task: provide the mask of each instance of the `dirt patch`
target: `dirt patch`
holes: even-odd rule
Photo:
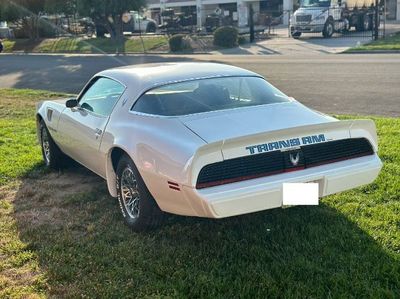
[[[77,195],[83,196],[88,193],[100,190],[105,193],[105,181],[96,175],[83,168],[68,170],[59,173],[53,172],[37,178],[29,178],[19,182],[17,188],[5,188],[3,198],[12,203],[14,207],[14,215],[20,224],[26,224],[31,228],[47,224],[51,224],[53,228],[64,225],[66,220],[70,219],[74,211],[74,207],[69,207],[68,204]]]
[[[48,241],[47,246],[67,234],[71,244],[76,243],[78,239],[86,238],[92,234],[95,226],[92,222],[93,211],[98,205],[98,199],[111,200],[107,192],[106,181],[82,167],[72,167],[61,172],[52,172],[11,182],[0,187],[0,245],[0,298],[7,297],[18,292],[20,298],[40,298],[40,293],[47,292],[48,269],[40,264],[49,258],[49,255],[43,258],[37,255],[38,250]],[[36,285],[36,289],[29,289],[31,285]]]

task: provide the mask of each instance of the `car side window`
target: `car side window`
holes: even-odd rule
[[[123,93],[125,89],[123,85],[111,79],[103,77],[99,77],[94,79],[79,100],[80,107],[87,110],[102,116],[108,116],[110,115],[115,104]]]

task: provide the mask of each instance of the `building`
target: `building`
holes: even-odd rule
[[[396,20],[400,21],[400,0],[386,0],[386,11],[387,19],[390,20]]]
[[[288,15],[287,11],[293,10],[293,0],[216,0],[148,0],[147,2],[151,17],[161,23],[161,11],[167,9],[173,9],[176,13],[195,14],[197,19],[197,27],[200,28],[204,26],[207,16],[214,14],[220,14],[226,19],[231,21],[232,25],[240,27],[248,26],[248,13],[249,5],[252,5],[255,16],[255,18],[280,18],[283,23],[288,24]]]
[[[299,5],[299,0],[148,0],[148,9],[151,17],[161,23],[162,19],[161,12],[166,9],[173,9],[175,13],[182,13],[185,15],[193,15],[197,20],[197,27],[202,28],[206,21],[207,16],[215,14],[219,14],[227,21],[227,25],[231,25],[239,27],[244,27],[248,26],[248,13],[249,5],[252,5],[255,16],[256,22],[262,25],[267,25],[264,23],[281,23],[287,25],[289,21],[289,16]],[[386,4],[386,15],[388,20],[400,20],[400,0],[383,0]]]

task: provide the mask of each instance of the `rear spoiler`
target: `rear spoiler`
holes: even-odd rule
[[[197,150],[193,158],[191,168],[191,176],[190,181],[193,187],[196,183],[197,177],[201,169],[206,165],[251,154],[247,148],[250,145],[254,145],[300,137],[304,136],[324,134],[327,141],[351,138],[367,138],[376,153],[378,149],[378,141],[375,123],[371,120],[343,120],[311,125],[301,126],[254,134],[231,139],[223,140],[204,145]]]

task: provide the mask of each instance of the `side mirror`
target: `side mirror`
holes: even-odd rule
[[[72,108],[78,106],[78,100],[76,99],[71,99],[67,100],[65,104],[67,108]]]

